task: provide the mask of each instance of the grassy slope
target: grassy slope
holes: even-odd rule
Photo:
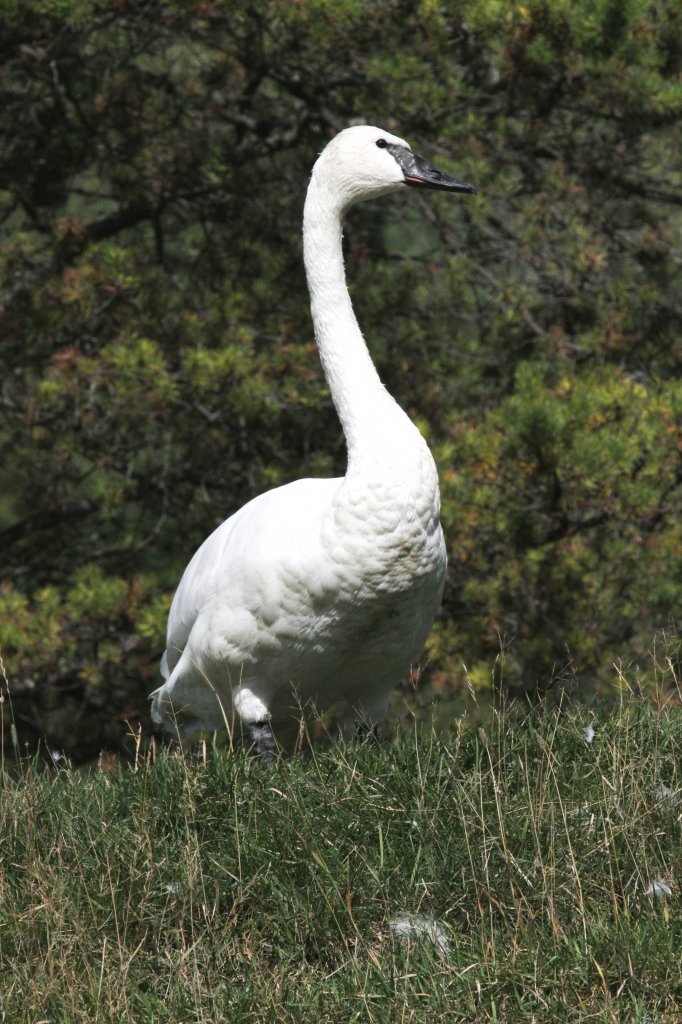
[[[491,733],[461,732],[449,738],[399,738],[388,746],[338,745],[263,771],[242,755],[209,752],[205,760],[164,753],[152,764],[88,776],[66,769],[48,772],[25,768],[20,778],[3,777],[2,872],[0,876],[0,1022],[93,1022],[332,1021],[673,1021],[682,1010],[680,870],[681,806],[665,787],[682,792],[682,711],[656,712],[642,702],[595,722],[594,740],[586,742],[587,711],[497,723]],[[447,953],[425,938],[404,947],[392,937],[389,920],[402,910],[434,916],[448,932]],[[655,878],[669,882],[673,894],[656,899],[645,894]]]

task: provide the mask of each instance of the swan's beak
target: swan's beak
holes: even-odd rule
[[[399,165],[403,172],[405,184],[421,188],[475,194],[476,190],[474,186],[453,177],[431,166],[421,157],[415,154],[406,147],[395,145],[388,145],[388,150]]]

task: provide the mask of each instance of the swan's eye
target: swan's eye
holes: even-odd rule
[[[381,138],[376,141],[376,146],[381,149],[383,149],[387,148],[388,144],[388,143],[385,139]]]

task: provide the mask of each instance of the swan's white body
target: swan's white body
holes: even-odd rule
[[[345,478],[300,480],[256,497],[227,520],[205,541],[186,569],[172,605],[162,671],[167,680],[152,696],[153,719],[179,732],[222,728],[236,717],[246,726],[269,721],[276,732],[304,715],[318,715],[342,699],[369,726],[384,719],[390,692],[421,652],[441,600],[446,563],[436,467],[424,439],[379,381],[354,315],[345,282],[341,243],[343,211],[354,202],[403,187],[406,175],[390,153],[377,147],[377,140],[411,156],[405,142],[377,129],[366,126],[345,130],[325,148],[313,170],[304,212],[304,255],[316,335],[323,367],[348,445],[348,465]]]

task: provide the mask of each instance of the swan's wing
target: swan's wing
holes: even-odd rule
[[[217,590],[220,576],[220,567],[224,561],[224,553],[229,544],[229,540],[237,513],[220,525],[199,548],[189,563],[182,577],[171,606],[167,629],[167,646],[161,660],[160,669],[162,676],[167,679],[179,661],[197,617],[201,610]]]
[[[238,564],[241,569],[246,561],[256,573],[275,571],[278,552],[289,554],[292,545],[321,524],[325,510],[330,506],[341,481],[337,479],[303,479],[269,491],[256,497],[218,527],[200,547],[186,568],[173,601],[169,615],[166,650],[161,661],[161,673],[167,680],[179,661],[198,616],[220,590],[229,602],[231,578]]]

